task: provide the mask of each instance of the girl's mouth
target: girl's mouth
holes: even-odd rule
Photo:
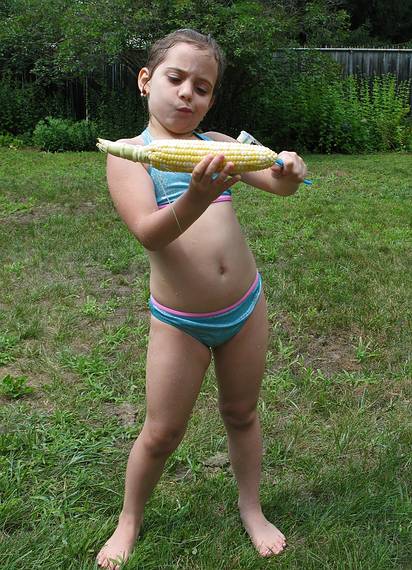
[[[180,107],[182,108],[178,108],[177,111],[183,113],[191,114],[192,112],[192,110],[190,108],[186,107]]]

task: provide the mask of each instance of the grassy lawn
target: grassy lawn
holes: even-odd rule
[[[363,156],[306,156],[315,184],[284,200],[239,184],[234,191],[234,204],[262,274],[270,310],[271,339],[260,405],[264,434],[262,500],[265,514],[283,530],[290,544],[286,552],[275,559],[259,559],[241,527],[236,510],[236,486],[227,462],[225,433],[217,411],[217,392],[213,372],[208,374],[183,443],[169,461],[164,475],[148,505],[142,536],[126,569],[238,570],[272,568],[294,570],[383,570],[412,568],[412,356],[412,207],[411,154],[387,154]],[[93,569],[95,555],[114,528],[121,505],[127,454],[144,421],[145,354],[148,330],[148,263],[143,248],[130,236],[111,205],[105,183],[105,157],[97,153],[70,153],[59,155],[0,149],[0,559],[4,569],[80,570]]]

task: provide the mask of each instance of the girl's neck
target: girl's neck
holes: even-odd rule
[[[155,119],[151,117],[149,123],[147,127],[153,139],[190,139],[195,138],[192,130],[184,133],[177,133],[172,131],[168,129],[162,125]]]

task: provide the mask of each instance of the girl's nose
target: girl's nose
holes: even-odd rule
[[[192,87],[189,82],[182,82],[180,86],[179,92],[179,96],[187,100],[191,100],[192,96]]]

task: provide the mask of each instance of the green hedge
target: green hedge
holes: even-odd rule
[[[39,121],[33,133],[33,144],[44,150],[54,152],[66,151],[70,150],[75,151],[85,151],[95,149],[96,141],[98,135],[97,126],[93,121],[85,121],[73,122],[69,120],[48,117],[44,120]]]

